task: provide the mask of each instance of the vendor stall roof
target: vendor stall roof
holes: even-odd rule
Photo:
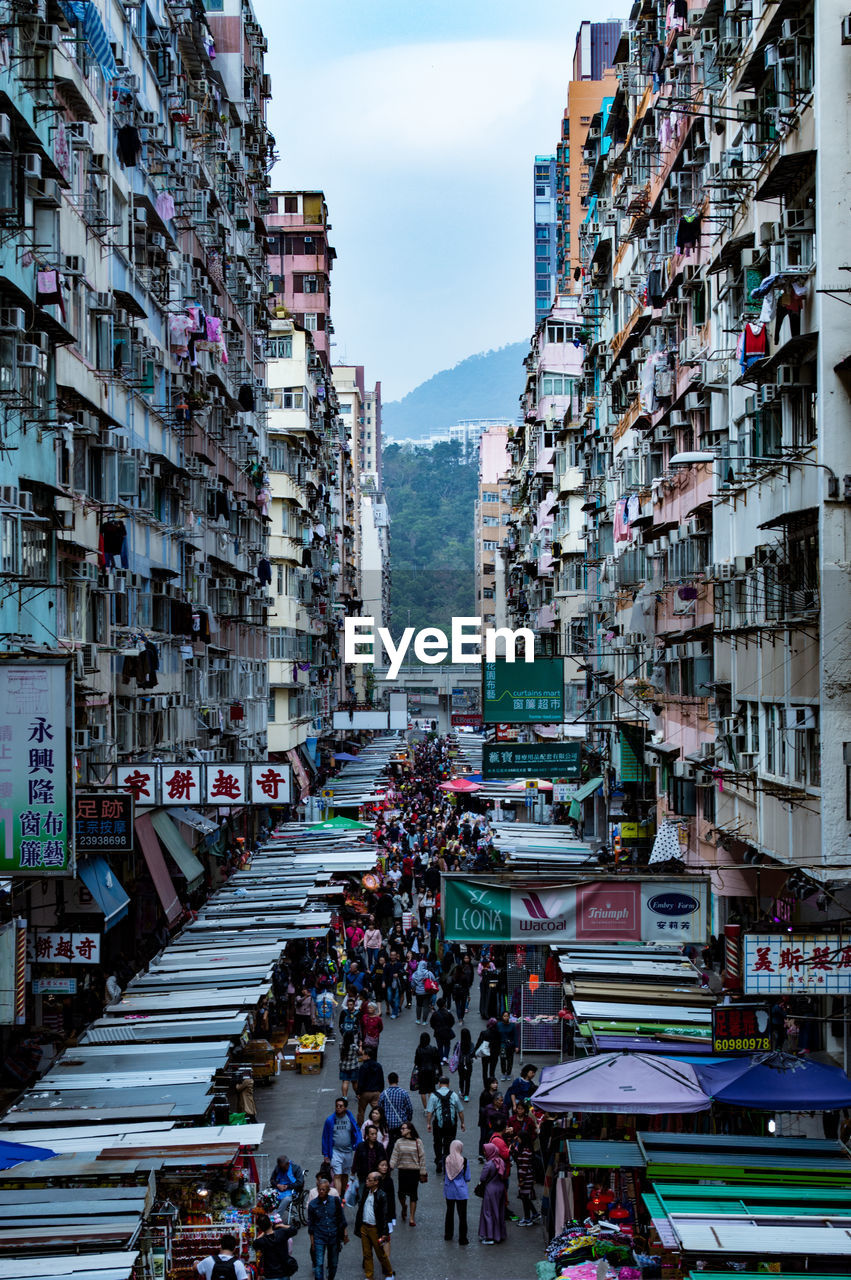
[[[113,1118],[124,1117],[129,1120],[146,1116],[150,1118],[200,1119],[206,1115],[212,1103],[209,1078],[201,1082],[169,1085],[157,1084],[110,1089],[106,1097],[101,1087],[61,1090],[43,1088],[43,1082],[22,1097],[10,1111],[9,1115],[28,1115],[31,1125],[49,1119],[59,1124],[58,1116],[78,1122],[86,1118],[93,1119],[96,1114]]]
[[[711,1024],[711,1010],[686,1003],[679,1005],[666,1005],[638,1002],[626,1002],[575,999],[572,1004],[576,1019],[598,1021],[602,1020],[623,1021],[632,1023],[654,1021],[703,1024]]]
[[[45,1280],[129,1280],[139,1253],[135,1250],[100,1253],[72,1254],[60,1254],[22,1259],[0,1259],[0,1280],[29,1280],[33,1277],[45,1278]]]
[[[244,1030],[247,1022],[247,1014],[232,1010],[216,1010],[208,1019],[199,1014],[183,1015],[160,1015],[155,1018],[141,1020],[134,1018],[102,1018],[92,1025],[81,1038],[82,1044],[107,1044],[170,1041],[192,1042],[197,1039],[222,1036],[232,1040],[240,1036]]]
[[[610,1141],[572,1140],[567,1143],[568,1164],[577,1168],[619,1168],[636,1167],[643,1168],[645,1163],[644,1156],[636,1143],[628,1142]]]
[[[691,1183],[654,1182],[650,1191],[643,1194],[652,1218],[664,1213],[670,1217],[686,1215],[694,1220],[718,1217],[757,1220],[761,1219],[818,1218],[851,1224],[851,1187],[814,1187],[803,1197],[799,1186],[759,1185],[755,1186]]]
[[[710,1101],[699,1085],[691,1065],[671,1062],[666,1059],[639,1054],[609,1054],[589,1057],[544,1068],[540,1085],[532,1097],[533,1104],[544,1111],[558,1113],[568,1112],[663,1115],[667,1113],[692,1113],[708,1109]]]
[[[678,1010],[680,1005],[685,1004],[697,1009],[705,1006],[708,1017],[716,1000],[716,995],[692,983],[662,984],[635,981],[626,985],[616,993],[622,996],[627,993],[636,1003],[632,1008],[640,1013],[647,1007],[655,1004],[671,1010]],[[601,982],[591,978],[576,978],[571,983],[573,1004],[603,1000],[615,993],[612,982]]]
[[[31,1135],[40,1134],[43,1140],[52,1135],[52,1145],[57,1154],[108,1153],[106,1158],[113,1160],[124,1156],[131,1162],[145,1157],[139,1153],[164,1154],[176,1160],[186,1153],[218,1148],[236,1143],[243,1148],[255,1148],[262,1143],[265,1126],[261,1123],[238,1126],[202,1126],[165,1128],[155,1124],[93,1124],[89,1126],[78,1125],[64,1129],[32,1129],[26,1131],[28,1140],[32,1140]]]
[[[672,1217],[671,1223],[684,1252],[707,1256],[748,1254],[770,1259],[784,1256],[803,1257],[851,1257],[851,1231],[845,1224],[816,1226],[798,1225],[733,1223],[718,1218],[705,1222],[694,1222],[678,1217]]]
[[[626,956],[606,959],[590,959],[562,953],[559,957],[559,968],[563,974],[582,980],[593,979],[599,983],[638,982],[649,980],[654,983],[668,985],[679,983],[697,987],[700,982],[700,975],[690,961],[684,958],[678,960],[667,958],[655,961]]]

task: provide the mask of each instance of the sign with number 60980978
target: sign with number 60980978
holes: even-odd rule
[[[712,1011],[712,1053],[743,1053],[766,1052],[770,1050],[770,1013],[767,1005],[749,1004],[735,1004],[715,1007]]]

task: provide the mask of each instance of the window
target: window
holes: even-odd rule
[[[495,589],[492,587],[484,587],[482,593],[484,599],[495,599]]]
[[[308,331],[317,331],[319,327],[318,321],[319,317],[316,313],[304,313],[304,328]]]
[[[340,403],[339,410],[340,414],[345,415],[351,415],[352,413],[353,407],[351,403]]]
[[[482,494],[482,501],[485,503],[495,503],[499,502],[499,495],[493,492],[485,491]]]
[[[496,551],[499,547],[499,542],[495,541],[484,540],[482,544],[484,550],[489,551]]]
[[[550,237],[550,232],[548,227],[544,226],[538,226],[536,229],[536,239],[540,241],[548,241]]]
[[[482,519],[483,526],[499,526],[500,522],[500,519],[498,515],[493,516],[485,515]]]
[[[298,213],[298,196],[284,196],[284,213]]]
[[[536,185],[535,192],[536,196],[541,197],[545,197],[548,193],[548,188],[543,185]]]
[[[267,339],[265,346],[266,359],[291,359],[293,354],[292,345],[292,336],[272,338]]]
[[[305,405],[305,396],[303,388],[278,388],[272,390],[272,403],[275,408],[284,409],[303,409]]]
[[[564,344],[566,335],[566,329],[564,324],[560,323],[547,323],[546,337],[547,343],[560,344]]]
[[[570,394],[571,388],[571,380],[559,374],[545,374],[542,378],[540,396],[560,395]]]
[[[276,717],[276,694],[271,693],[268,700],[267,715],[267,720],[271,723],[275,721]]]

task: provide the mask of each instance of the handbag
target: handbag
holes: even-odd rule
[[[449,1070],[453,1073],[457,1071],[460,1057],[460,1046],[459,1042],[456,1042],[448,1062]]]
[[[409,1085],[409,1091],[418,1091],[419,1077],[418,1069],[414,1067],[411,1073]]]
[[[491,1048],[488,1041],[484,1040],[475,1051],[474,1056],[479,1059],[491,1056]]]
[[[433,994],[439,991],[440,989],[438,982],[432,977],[428,977],[424,980],[423,987],[425,992],[429,994]]]
[[[474,1193],[477,1197],[482,1198],[484,1197],[485,1189],[484,1185],[480,1181],[474,1188]]]
[[[286,1260],[284,1266],[286,1275],[289,1276],[293,1275],[298,1271],[299,1265],[297,1260],[294,1257],[290,1256]]]

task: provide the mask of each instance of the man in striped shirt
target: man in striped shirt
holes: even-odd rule
[[[378,1099],[378,1105],[385,1117],[388,1129],[389,1138],[387,1150],[388,1160],[399,1137],[402,1124],[412,1121],[413,1107],[409,1093],[400,1087],[398,1074],[390,1071],[387,1078],[388,1083]]]

